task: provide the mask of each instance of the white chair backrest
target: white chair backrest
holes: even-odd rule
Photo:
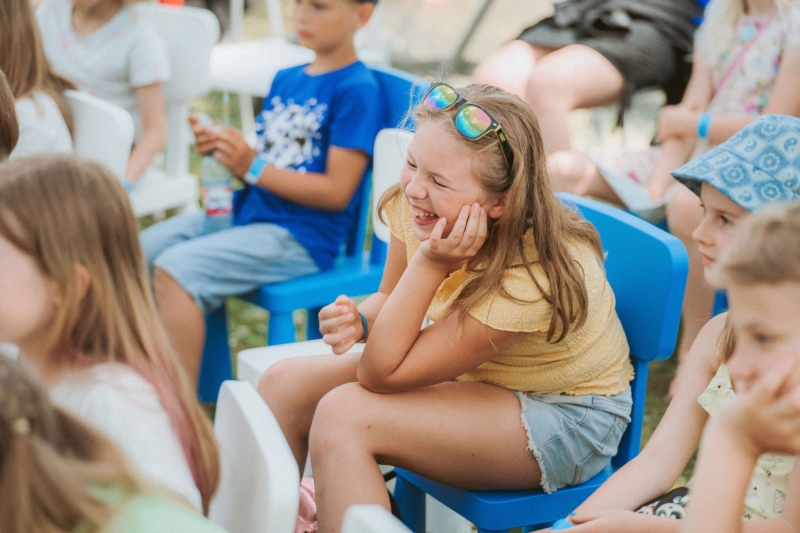
[[[342,527],[342,533],[410,533],[410,531],[404,524],[385,509],[378,505],[371,505],[359,504],[350,506],[347,510],[344,517]]]
[[[209,10],[187,6],[179,7],[150,3],[142,3],[134,5],[138,14],[147,19],[154,27],[166,44],[168,53],[172,78],[163,87],[168,102],[183,101],[205,94],[209,87],[209,57],[211,49],[217,42],[219,37],[219,25],[215,17]]]
[[[413,135],[411,131],[395,128],[388,128],[380,131],[377,136],[374,147],[373,172],[373,207],[372,212],[374,232],[376,236],[386,243],[390,241],[391,233],[387,225],[380,221],[377,215],[377,202],[390,186],[399,182],[399,178],[406,160],[407,151]]]
[[[164,86],[164,92],[168,107],[168,136],[165,150],[166,158],[166,171],[169,176],[182,175],[188,171],[188,149],[190,141],[189,131],[186,121],[189,100],[205,94],[209,88],[209,60],[212,47],[217,43],[219,36],[219,25],[215,17],[209,10],[185,6],[179,7],[148,3],[142,3],[134,5],[138,14],[150,22],[165,42],[168,52],[172,78]]]
[[[238,381],[225,381],[221,387],[215,418],[215,431],[220,447],[222,470],[221,482],[210,507],[209,518],[226,530],[239,533],[294,533],[299,502],[299,472],[296,461],[277,421],[268,407],[249,383]]]
[[[131,115],[124,109],[90,94],[83,92],[70,90],[65,92],[64,96],[72,118],[74,152],[78,155],[104,163],[120,180],[124,177],[134,138],[134,127]]]

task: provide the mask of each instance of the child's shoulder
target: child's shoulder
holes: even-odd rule
[[[354,89],[367,88],[377,90],[379,86],[377,79],[371,70],[362,61],[357,61],[349,65],[332,71],[316,74],[307,74],[308,64],[300,65],[280,70],[276,75],[273,82],[273,88],[280,88],[285,85],[300,84],[304,86],[313,86],[317,90],[322,90],[338,92],[346,92]]]
[[[158,405],[158,396],[154,386],[130,366],[114,362],[95,364],[69,374],[56,385],[51,391],[54,401],[80,415],[89,417],[93,414],[102,417],[104,413],[114,413],[124,405],[129,405],[136,409],[150,410]]]

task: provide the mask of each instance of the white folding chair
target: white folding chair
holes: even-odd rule
[[[342,533],[410,533],[410,530],[399,520],[384,508],[378,505],[370,505],[361,504],[350,506],[345,513],[341,529]]]
[[[176,208],[186,212],[198,209],[199,189],[197,177],[188,173],[190,134],[187,122],[189,100],[207,93],[209,86],[209,58],[211,50],[219,37],[219,25],[214,15],[209,10],[190,7],[177,7],[146,3],[135,5],[136,12],[151,22],[166,43],[169,56],[172,78],[164,86],[168,118],[168,136],[165,151],[165,171],[148,168],[130,195],[135,215],[155,214],[159,218],[167,209]]]
[[[72,131],[74,151],[77,155],[98,161],[106,165],[118,179],[123,179],[134,138],[134,127],[132,117],[125,109],[85,92],[70,90],[63,93],[72,118]]]
[[[211,52],[211,87],[224,92],[238,93],[243,134],[250,139],[254,136],[254,121],[251,98],[255,96],[263,97],[267,92],[278,70],[310,62],[314,59],[314,52],[287,40],[281,0],[265,0],[272,37],[250,41],[243,41],[242,16],[245,0],[231,0],[230,26],[227,36],[232,42],[217,44]],[[389,65],[389,47],[382,34],[382,5],[378,4],[369,23],[356,34],[355,42],[359,58],[366,63],[380,65]]]
[[[215,419],[215,433],[220,445],[222,472],[220,485],[210,505],[209,518],[226,530],[238,533],[294,533],[299,503],[299,473],[295,459],[278,423],[266,404],[249,384],[239,381],[225,381],[220,390]]]

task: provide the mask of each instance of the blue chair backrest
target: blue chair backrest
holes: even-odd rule
[[[581,197],[563,193],[558,195],[566,205],[575,206],[582,216],[596,227],[607,255],[605,262],[606,276],[616,296],[616,309],[626,333],[631,352],[631,361],[634,367],[635,377],[631,384],[633,399],[632,423],[627,428],[619,445],[619,450],[612,463],[618,467],[636,456],[639,451],[646,391],[648,362],[669,358],[674,351],[683,296],[688,270],[688,257],[682,244],[678,239],[623,210]]]
[[[416,77],[404,71],[388,67],[380,67],[374,66],[369,68],[377,79],[383,97],[384,113],[381,128],[402,127],[411,110],[421,99],[428,87],[428,83],[422,82]],[[368,221],[370,217],[371,172],[367,172],[359,191],[361,197],[356,224],[347,243],[346,252],[348,256],[358,255],[363,251],[367,233]],[[376,264],[382,263],[385,258],[386,248],[385,244],[378,239],[373,239],[372,246],[371,262]]]

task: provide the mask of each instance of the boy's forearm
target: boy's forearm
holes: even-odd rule
[[[711,424],[705,433],[695,471],[695,476],[686,520],[681,529],[681,533],[697,533],[718,532],[733,533],[742,531],[741,511],[750,478],[759,453],[750,447],[734,432],[727,431],[719,421],[712,418]]]
[[[347,206],[352,196],[327,175],[319,173],[306,173],[301,175],[297,171],[281,169],[268,165],[264,170],[256,184],[279,197],[297,204],[327,211],[341,211]]]

